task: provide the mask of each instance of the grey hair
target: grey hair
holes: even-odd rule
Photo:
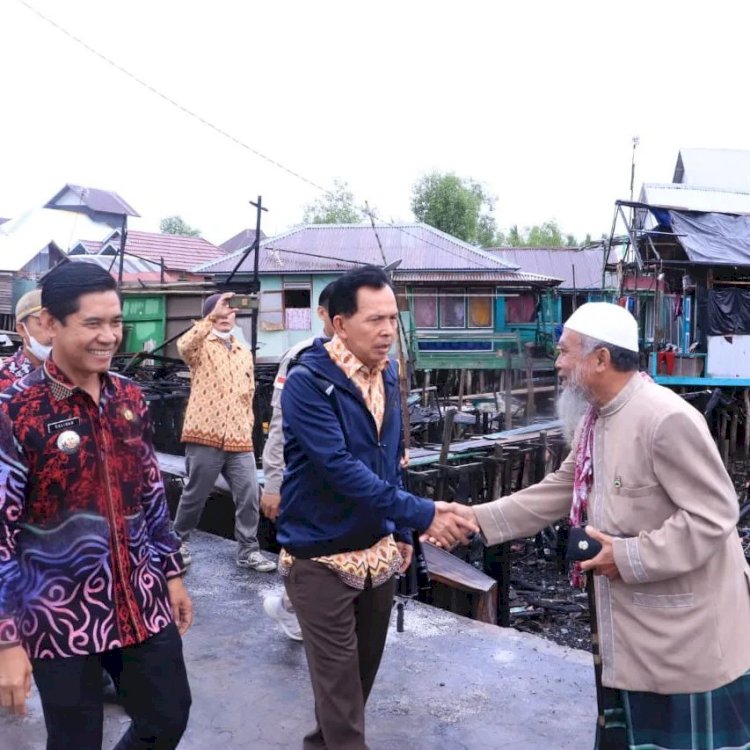
[[[639,353],[605,342],[597,340],[581,333],[581,351],[584,356],[589,354],[600,348],[604,348],[608,350],[610,354],[610,359],[614,370],[620,372],[631,372],[636,371],[639,367],[640,361],[640,357]]]

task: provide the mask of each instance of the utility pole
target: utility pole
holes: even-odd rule
[[[259,259],[260,236],[261,226],[261,216],[263,211],[268,211],[268,209],[262,205],[262,196],[258,195],[257,202],[250,201],[250,204],[256,208],[256,230],[254,246],[253,287],[253,291],[257,296],[257,305],[254,309],[251,321],[251,347],[254,361],[257,353],[257,342],[258,322],[260,302]]]
[[[636,149],[640,141],[639,136],[632,136],[632,150],[631,167],[630,190],[630,201],[632,205],[634,198],[635,163],[636,155]],[[636,208],[631,205],[630,214],[631,230],[629,234],[633,239],[633,243],[632,252],[635,258],[639,249],[635,246],[636,238]]]
[[[635,159],[636,149],[640,141],[639,136],[635,135],[632,139],[632,149],[631,168],[630,191],[630,201],[633,202],[634,198],[634,190],[635,168]]]

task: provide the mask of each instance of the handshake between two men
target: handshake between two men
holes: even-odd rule
[[[455,502],[450,503],[442,501],[435,501],[435,514],[432,522],[419,538],[422,542],[426,541],[432,544],[449,550],[459,544],[468,544],[472,536],[480,531],[474,511],[471,507]]]

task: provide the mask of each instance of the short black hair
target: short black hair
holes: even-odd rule
[[[328,306],[330,318],[334,318],[337,315],[351,316],[357,312],[357,293],[360,288],[365,287],[376,289],[381,289],[385,287],[392,287],[389,277],[382,268],[372,265],[365,265],[352,270],[344,274],[335,281],[330,296]]]
[[[335,280],[327,284],[320,293],[318,299],[318,307],[324,307],[327,311],[328,307],[328,303],[332,293],[335,284]]]
[[[117,285],[110,273],[96,263],[82,261],[78,262],[70,261],[64,261],[48,272],[41,282],[41,298],[42,306],[55,318],[64,324],[67,317],[80,309],[80,297],[85,294],[117,290]]]

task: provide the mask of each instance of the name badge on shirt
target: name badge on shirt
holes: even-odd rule
[[[75,417],[55,422],[50,422],[46,424],[46,431],[48,435],[51,435],[62,431],[67,430],[80,424],[80,418]]]

